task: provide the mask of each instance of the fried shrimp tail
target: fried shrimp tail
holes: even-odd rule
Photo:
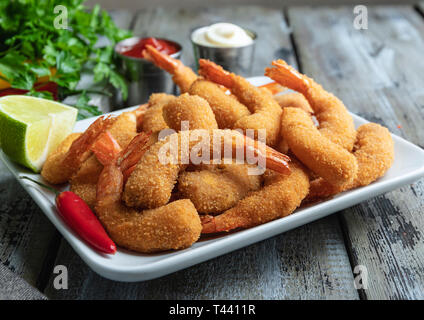
[[[122,151],[118,143],[109,132],[106,132],[98,139],[91,149],[97,158],[101,163],[104,166],[116,161],[123,173],[125,182],[134,169],[136,165],[147,149],[149,140],[150,134],[142,133],[136,135],[130,142],[125,149],[125,151]]]
[[[215,155],[221,159],[227,156],[234,158],[241,154],[244,160],[256,153],[258,160],[266,163],[267,166],[276,171],[286,174],[290,173],[288,166],[289,158],[266,146],[262,143],[248,139],[237,131],[231,130],[188,130],[187,131],[173,134],[151,146],[138,163],[125,186],[123,198],[126,204],[131,207],[155,208],[168,203],[179,173],[185,169],[199,150],[199,145],[203,145],[202,152],[207,152],[208,161],[215,159]],[[182,147],[183,141],[187,141],[186,149]],[[230,151],[232,155],[226,155],[226,150]],[[252,153],[245,152],[247,147]]]
[[[251,129],[255,130],[255,136],[259,130],[265,130],[266,136],[266,144],[272,147],[276,145],[279,139],[281,111],[281,108],[270,93],[255,87],[242,77],[229,72],[225,70],[220,66],[208,60],[199,59],[199,74],[211,81],[224,86],[234,94],[240,102],[246,106],[252,114],[244,116],[236,121],[233,126],[233,129],[240,129],[244,130]]]
[[[244,144],[246,152],[251,151],[257,157],[261,159],[265,159],[267,168],[282,174],[289,174],[290,172],[288,164],[291,158],[286,155],[281,153],[276,150],[257,141],[247,137],[243,136],[244,140],[245,140]]]
[[[99,137],[90,149],[96,156],[98,161],[103,165],[111,163],[121,151],[121,148],[118,142],[117,142],[109,131],[104,131]]]
[[[283,60],[272,61],[274,67],[265,69],[265,75],[276,81],[282,85],[299,92],[303,94],[308,101],[319,123],[319,130],[326,138],[341,146],[348,151],[352,150],[356,135],[353,120],[342,101],[330,93],[326,91],[312,79],[300,73],[290,66]]]
[[[137,113],[139,113],[140,109],[121,113],[109,128],[98,137],[90,149],[92,151],[94,149],[103,151],[103,153],[93,154],[86,160],[82,164],[78,171],[73,175],[69,181],[70,185],[70,190],[75,193],[80,197],[92,208],[94,208],[96,197],[96,185],[104,164],[109,162],[119,153],[121,149],[126,147],[131,140],[137,133]]]
[[[153,63],[160,68],[171,74],[174,82],[178,85],[182,93],[188,92],[189,89],[193,82],[197,79],[197,75],[193,71],[192,69],[186,66],[179,60],[173,58],[166,54],[162,53],[150,45],[146,45],[146,50],[142,51],[145,58]]]
[[[199,75],[204,77],[206,79],[230,89],[234,86],[234,79],[231,75],[231,73],[225,70],[220,66],[209,60],[203,59],[199,59]]]
[[[95,122],[91,124],[87,130],[76,138],[68,148],[62,147],[67,144],[69,140],[58,146],[57,150],[51,153],[47,158],[41,172],[43,178],[50,183],[55,184],[65,183],[65,182],[69,181],[73,174],[80,168],[82,164],[91,154],[90,148],[99,136],[111,126],[116,120],[116,118],[106,117],[99,117]],[[74,134],[73,137],[77,137]]]
[[[287,88],[282,86],[278,83],[274,81],[275,82],[272,82],[259,86],[260,89],[264,89],[269,91],[271,94],[275,95],[283,91],[287,90]]]

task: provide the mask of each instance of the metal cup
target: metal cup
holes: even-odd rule
[[[200,27],[193,30],[190,36],[190,39],[193,46],[195,60],[197,68],[199,67],[198,62],[199,59],[208,59],[222,66],[224,69],[245,77],[251,76],[251,72],[254,58],[255,45],[257,34],[249,29],[243,28],[253,41],[251,44],[239,47],[220,47],[204,46],[193,41],[193,32],[203,27]]]
[[[157,92],[176,93],[176,88],[171,77],[167,72],[162,70],[146,59],[127,56],[122,54],[123,47],[132,46],[142,39],[141,37],[131,37],[123,40],[116,44],[115,51],[119,59],[119,71],[127,81],[128,87],[128,98],[125,104],[131,106],[141,104],[147,102],[151,94]],[[162,38],[157,38],[159,39],[168,41],[175,45],[179,50],[170,56],[177,59],[181,56],[182,46],[174,41]]]

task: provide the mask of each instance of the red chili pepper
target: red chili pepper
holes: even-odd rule
[[[86,203],[76,194],[70,191],[65,191],[60,193],[55,189],[30,178],[25,176],[20,179],[27,179],[56,193],[56,205],[61,216],[68,225],[82,238],[92,246],[102,252],[110,254],[114,254],[116,251],[116,244],[110,239],[99,220]]]

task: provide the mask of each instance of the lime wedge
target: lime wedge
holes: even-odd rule
[[[36,172],[39,172],[47,156],[65,137],[71,133],[75,122],[78,111],[76,109],[54,101],[29,96],[13,95],[0,98],[0,145],[3,150],[11,159]]]

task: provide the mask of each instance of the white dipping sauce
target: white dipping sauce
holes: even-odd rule
[[[239,47],[246,46],[252,43],[253,41],[252,37],[243,29],[236,25],[229,23],[217,23],[210,26],[200,28],[196,30],[192,33],[192,41],[200,45],[214,47]]]

